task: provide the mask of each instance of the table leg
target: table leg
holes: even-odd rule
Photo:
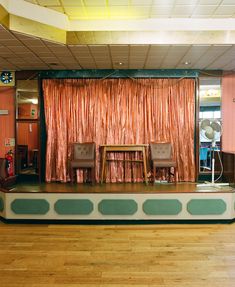
[[[143,161],[144,175],[145,183],[147,184],[148,183],[147,174],[147,168],[146,157],[146,153],[145,148],[144,146],[142,151],[143,153]]]
[[[102,157],[102,161],[101,176],[101,183],[103,183],[104,179],[105,170],[106,164],[106,147],[103,148]]]

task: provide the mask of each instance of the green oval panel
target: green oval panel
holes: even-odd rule
[[[4,202],[2,198],[0,198],[0,211],[1,213],[4,209]]]
[[[221,199],[193,199],[188,202],[187,207],[188,212],[193,215],[218,215],[223,214],[226,210],[226,203]]]
[[[49,210],[49,203],[44,199],[15,199],[11,204],[11,208],[14,213],[17,214],[31,214],[42,215],[46,214]]]
[[[86,199],[81,199],[77,200],[73,199],[61,199],[56,202],[54,206],[55,211],[59,214],[66,215],[78,215],[78,214],[82,215],[86,215],[90,214],[93,210],[93,204],[90,200]]]
[[[126,199],[106,199],[104,200],[103,200],[99,203],[98,208],[99,212],[104,215],[132,215],[135,213],[136,213],[138,207],[136,202],[134,200]]]
[[[145,214],[150,215],[176,215],[180,213],[182,209],[182,205],[180,201],[175,199],[164,199],[160,200],[156,199],[148,199],[150,200],[146,200],[143,205],[143,210]]]

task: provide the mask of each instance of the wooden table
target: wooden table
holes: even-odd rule
[[[130,160],[132,159],[125,160],[125,159],[122,161],[134,162],[138,162],[143,163],[144,179],[144,180],[146,184],[148,183],[147,174],[147,164],[146,149],[148,146],[148,144],[124,144],[118,145],[114,144],[112,145],[100,145],[102,151],[101,168],[101,183],[103,183],[105,175],[106,166],[107,160],[111,160],[109,159],[107,159],[107,153],[112,152],[141,152],[142,154],[142,159],[136,160]]]

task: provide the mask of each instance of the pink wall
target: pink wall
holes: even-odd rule
[[[225,152],[231,153],[235,153],[235,74],[231,74],[233,75],[227,75],[223,77],[222,82],[222,122],[223,126],[222,143],[222,151]]]
[[[15,138],[15,89],[11,87],[0,87],[0,110],[8,110],[8,115],[0,115],[0,157],[5,157],[6,152],[10,150],[11,149],[15,151],[14,147],[5,146],[5,140],[9,138]]]

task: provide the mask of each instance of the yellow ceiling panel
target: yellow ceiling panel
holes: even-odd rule
[[[87,7],[86,10],[87,15],[87,19],[107,19],[109,16],[109,12],[107,8],[105,7]]]
[[[106,0],[83,0],[84,4],[87,6],[106,6]]]
[[[72,6],[76,7],[80,6],[84,6],[83,1],[81,0],[60,0],[63,6]]]
[[[65,12],[71,20],[72,19],[87,19],[88,17],[86,11],[84,7],[73,7],[65,6],[64,8]]]
[[[61,5],[59,0],[37,0],[37,1],[39,5],[47,7],[48,6],[59,6]]]

